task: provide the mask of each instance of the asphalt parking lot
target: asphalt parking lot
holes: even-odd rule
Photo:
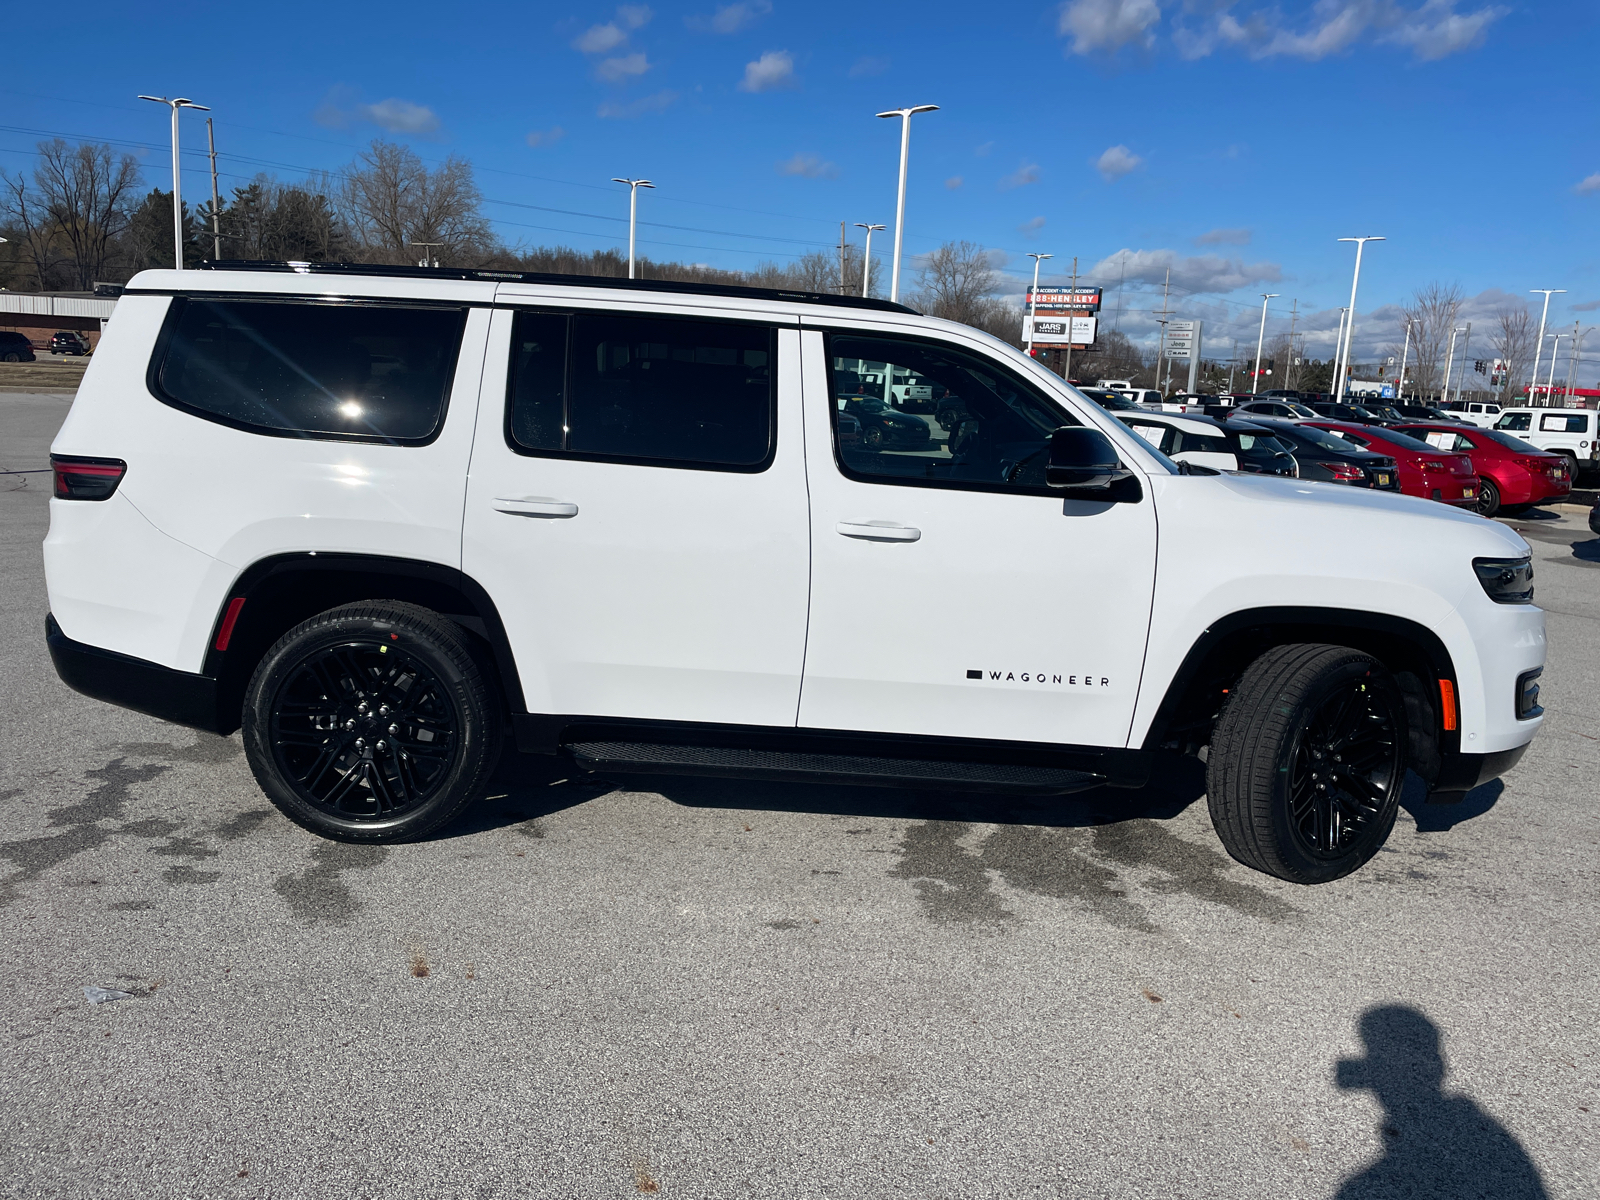
[[[1413,790],[1387,849],[1352,879],[1310,890],[1255,874],[1226,858],[1209,827],[1198,771],[1170,770],[1146,791],[1029,802],[856,788],[582,779],[509,755],[488,798],[433,841],[383,848],[324,843],[278,816],[254,785],[239,745],[78,697],[55,679],[43,640],[48,475],[0,475],[0,980],[5,997],[0,1196],[856,1197],[1591,1197],[1600,1194],[1598,787],[1600,780],[1600,546],[1578,513],[1537,512],[1512,521],[1534,545],[1538,599],[1550,616],[1545,729],[1517,771],[1453,807],[1427,806]],[[69,397],[0,394],[0,468],[39,469]],[[85,986],[127,991],[129,998],[91,1005]]]

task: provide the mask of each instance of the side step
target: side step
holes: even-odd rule
[[[1107,783],[1104,775],[1063,768],[981,763],[628,742],[580,742],[564,746],[582,769],[618,773],[670,774],[880,786],[1053,795],[1084,791]]]

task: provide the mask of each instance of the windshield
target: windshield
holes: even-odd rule
[[[1096,390],[1084,390],[1085,395],[1094,400],[1104,408],[1113,411],[1142,411],[1141,406],[1128,399],[1125,395],[1115,391],[1094,389]]]
[[[1321,449],[1341,456],[1362,450],[1355,443],[1337,435],[1311,426],[1297,426],[1290,430],[1282,430],[1279,435],[1291,441],[1300,440]]]

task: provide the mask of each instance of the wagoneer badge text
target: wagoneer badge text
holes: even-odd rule
[[[1016,672],[1001,670],[986,670],[968,669],[965,676],[969,680],[980,680],[1044,684],[1051,685],[1095,687],[1109,687],[1109,678],[1101,677],[1097,680],[1093,675],[1068,675],[1036,671]]]

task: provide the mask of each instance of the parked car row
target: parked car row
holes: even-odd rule
[[[35,362],[37,358],[32,342],[27,335],[17,331],[5,330],[0,332],[0,361],[10,363]],[[92,347],[87,335],[75,330],[59,330],[52,335],[49,345],[51,355],[85,356],[91,353]]]

